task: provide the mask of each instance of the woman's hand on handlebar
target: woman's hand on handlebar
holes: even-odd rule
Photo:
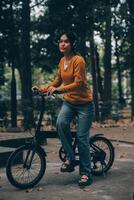
[[[47,93],[47,87],[45,87],[33,86],[32,89],[33,93],[34,92]]]
[[[52,95],[57,92],[55,91],[58,91],[57,88],[53,87],[55,86],[50,86],[47,90],[47,94],[50,95]]]
[[[33,85],[32,90],[34,94],[40,93],[45,94],[49,96],[50,95],[58,94],[62,94],[62,92],[58,90],[56,90],[58,89],[53,86],[43,87],[34,86]]]
[[[32,89],[32,93],[33,92],[39,91],[39,87],[38,86],[34,86],[30,89]]]

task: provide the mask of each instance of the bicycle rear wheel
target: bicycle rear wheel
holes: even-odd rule
[[[9,181],[12,185],[16,187],[21,189],[25,189],[30,188],[36,185],[40,180],[43,176],[45,172],[46,168],[46,160],[44,152],[41,148],[35,148],[35,146],[29,145],[25,145],[21,147],[20,147],[13,152],[9,158],[7,162],[6,170],[6,174]]]
[[[92,174],[95,175],[102,175],[108,171],[111,167],[114,161],[114,148],[112,144],[108,139],[104,137],[99,136],[94,138],[90,141],[90,146],[91,162],[91,166]]]

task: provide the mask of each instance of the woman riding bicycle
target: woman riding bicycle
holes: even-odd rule
[[[61,168],[61,172],[70,172],[74,171],[75,165],[75,156],[72,147],[72,138],[70,128],[70,124],[73,118],[77,115],[77,138],[79,155],[80,163],[79,168],[80,178],[78,182],[78,186],[84,186],[92,184],[91,167],[90,155],[89,146],[89,130],[91,126],[93,117],[94,109],[92,93],[90,89],[87,85],[85,62],[84,58],[79,54],[75,52],[75,48],[74,48],[76,40],[74,33],[70,32],[65,32],[60,35],[59,44],[59,49],[63,56],[59,63],[59,68],[55,80],[47,87],[38,87],[42,92],[46,92],[46,88],[49,94],[53,94],[56,91],[60,91],[64,93],[64,97],[63,104],[57,119],[57,130],[63,146],[65,151],[67,154],[66,161],[62,164]]]

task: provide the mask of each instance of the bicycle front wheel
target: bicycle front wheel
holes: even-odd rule
[[[46,168],[46,160],[43,150],[40,148],[36,148],[35,146],[29,145],[25,145],[21,147],[20,147],[13,152],[9,158],[7,162],[6,170],[6,174],[9,181],[12,185],[16,187],[21,189],[25,189],[30,188],[36,185],[40,180],[43,176],[45,172]]]

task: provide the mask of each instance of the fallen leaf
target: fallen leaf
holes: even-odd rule
[[[91,189],[89,188],[84,188],[83,191],[90,192],[91,192]]]
[[[37,188],[37,191],[42,191],[43,189],[44,188],[41,187]]]
[[[27,193],[31,193],[33,190],[33,188],[29,189],[26,190]]]
[[[125,154],[123,154],[118,157],[120,158],[124,158],[125,156]]]

